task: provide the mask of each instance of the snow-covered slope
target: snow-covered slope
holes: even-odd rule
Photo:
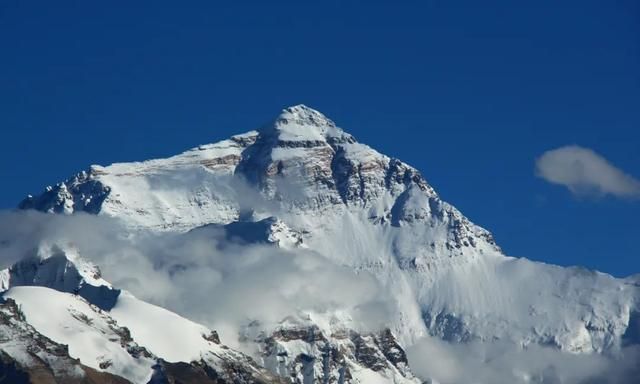
[[[126,379],[104,372],[100,372],[84,365],[78,360],[71,357],[67,346],[57,343],[38,332],[25,318],[22,308],[11,299],[1,299],[0,307],[0,382],[10,384],[45,383],[94,384],[108,383],[117,384],[125,384],[129,383]]]
[[[20,307],[27,321],[39,332],[58,343],[68,345],[70,357],[78,358],[84,364],[98,370],[104,370],[126,378],[133,382],[147,382],[150,378],[155,361],[150,354],[130,340],[129,334],[111,317],[75,295],[41,287],[16,287],[5,293],[4,297],[13,299]]]
[[[206,228],[225,228],[230,236],[245,242],[258,241],[288,247],[304,246],[335,263],[374,274],[399,306],[389,326],[402,345],[409,345],[427,333],[450,341],[503,340],[520,345],[538,343],[573,352],[605,352],[615,350],[625,341],[636,341],[640,286],[632,279],[623,280],[578,268],[563,268],[505,256],[488,231],[472,223],[453,206],[443,201],[416,169],[358,142],[322,114],[302,105],[287,108],[272,122],[259,129],[213,144],[203,145],[170,158],[94,167],[21,202],[20,208],[59,213],[86,212],[119,218],[133,231],[142,230],[184,232]],[[275,358],[267,356],[264,362],[277,372]],[[320,361],[321,350],[312,352]],[[279,348],[290,348],[280,342]]]
[[[278,379],[271,376],[247,357],[220,344],[215,332],[166,310],[141,301],[126,292],[119,297],[117,305],[109,311],[104,311],[77,295],[57,291],[46,287],[25,286],[12,288],[3,294],[4,298],[16,302],[25,321],[38,332],[57,343],[68,346],[68,355],[98,372],[108,372],[127,379],[133,383],[146,383],[162,368],[162,364],[183,363],[206,367],[219,378],[236,379],[240,382],[277,383]],[[20,358],[23,349],[2,349],[10,356]]]

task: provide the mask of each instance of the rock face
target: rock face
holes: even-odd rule
[[[110,192],[109,188],[94,180],[93,173],[81,172],[66,181],[51,187],[47,187],[46,191],[42,195],[35,197],[29,196],[19,204],[19,209],[35,209],[41,211],[53,213],[70,213],[81,210],[90,213],[98,213],[104,200]]]
[[[272,122],[258,129],[213,144],[203,145],[166,159],[94,167],[21,202],[20,208],[56,213],[86,212],[121,219],[131,231],[146,230],[164,232],[223,231],[228,238],[240,244],[262,243],[292,249],[304,247],[339,265],[372,273],[399,306],[386,332],[371,335],[361,334],[345,329],[339,333],[304,321],[284,322],[279,332],[265,334],[250,329],[245,337],[259,348],[254,357],[276,374],[300,382],[362,382],[370,371],[394,383],[415,380],[409,372],[401,345],[407,346],[426,334],[456,342],[501,340],[519,345],[542,344],[573,352],[609,352],[637,336],[637,315],[640,311],[640,287],[636,278],[622,279],[578,268],[563,268],[505,256],[488,231],[474,224],[454,207],[443,200],[416,169],[360,143],[321,113],[302,105],[287,108]],[[26,266],[0,275],[3,286],[23,280],[36,285],[41,279]],[[186,375],[202,371],[192,364],[189,369],[181,365],[164,365],[160,372],[180,371]],[[72,268],[68,276],[55,274],[56,289],[68,292],[65,283],[74,280]],[[77,292],[89,301],[96,300],[90,295]]]
[[[292,383],[353,383],[366,382],[364,378],[373,376],[393,383],[416,383],[420,382],[411,373],[405,353],[389,329],[377,333],[363,335],[349,329],[340,329],[328,334],[310,321],[293,321],[289,319],[268,335],[261,333],[253,340],[260,346],[262,361],[267,368],[283,377],[288,377]]]
[[[26,258],[15,264],[4,273],[9,277],[5,283],[7,288],[14,286],[45,286],[59,291],[77,294],[102,309],[108,310],[115,306],[120,291],[111,287],[107,282],[102,279],[98,268],[76,257],[69,258],[65,252],[54,247],[47,256],[37,254]]]
[[[303,234],[295,231],[290,228],[282,221],[274,217],[269,217],[256,221],[237,221],[227,224],[210,224],[192,229],[190,232],[194,234],[219,231],[223,233],[226,240],[238,244],[265,244],[274,245],[287,248],[302,246],[303,242]]]

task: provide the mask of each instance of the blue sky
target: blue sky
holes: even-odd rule
[[[274,2],[190,2],[179,6],[161,2],[31,2],[13,0],[0,2],[0,126],[3,134],[0,143],[0,208],[14,207],[21,198],[90,165],[167,156],[202,143],[212,142],[254,128],[275,116],[284,106],[303,103],[322,111],[364,143],[416,166],[447,201],[452,202],[474,221],[491,230],[508,254],[564,265],[580,264],[620,276],[640,272],[640,200],[635,196],[574,194],[562,186],[546,182],[535,174],[535,160],[548,150],[573,144],[593,150],[630,177],[640,178],[640,4],[635,0],[605,1],[538,1]]]

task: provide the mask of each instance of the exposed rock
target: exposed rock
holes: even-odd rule
[[[45,255],[37,254],[27,257],[16,263],[8,269],[8,281],[4,290],[14,286],[44,286],[64,292],[74,293],[79,295],[100,308],[108,310],[114,306],[120,293],[118,289],[114,289],[101,279],[99,271],[95,266],[83,262],[80,268],[85,268],[82,272],[78,270],[78,265],[74,263],[69,258],[65,251],[57,247],[53,247],[50,254]]]
[[[29,196],[22,201],[19,205],[19,209],[34,209],[45,212],[58,213],[71,213],[77,211],[83,211],[96,214],[100,212],[102,204],[110,192],[110,188],[104,185],[96,179],[99,174],[92,170],[80,172],[64,182],[46,188],[45,192],[37,197]]]
[[[282,376],[290,376],[292,383],[359,383],[360,371],[364,369],[378,373],[381,377],[395,383],[418,383],[409,368],[405,353],[389,329],[376,334],[362,335],[354,331],[344,330],[335,332],[327,336],[315,325],[310,323],[295,325],[289,324],[281,326],[268,336],[260,335],[256,340],[262,347],[262,358],[266,367]]]

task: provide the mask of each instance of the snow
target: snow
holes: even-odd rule
[[[68,345],[70,357],[78,358],[84,364],[100,371],[104,370],[126,378],[134,382],[147,382],[151,373],[151,368],[155,363],[155,359],[150,357],[133,357],[122,344],[122,340],[118,330],[124,327],[128,329],[134,342],[143,347],[157,357],[169,362],[191,362],[207,355],[212,364],[222,357],[234,357],[225,347],[207,340],[203,337],[211,335],[211,330],[165,309],[139,300],[126,291],[122,292],[115,307],[110,311],[102,311],[78,296],[43,287],[13,287],[3,295],[15,300],[20,306],[28,322],[40,333],[59,343]],[[100,363],[111,362],[110,367],[102,368]]]
[[[69,356],[80,359],[81,363],[98,370],[103,370],[126,378],[134,382],[147,382],[150,377],[153,360],[145,358],[133,358],[121,344],[119,336],[115,333],[109,317],[98,309],[77,296],[42,287],[14,287],[3,295],[14,299],[19,305],[29,323],[40,333],[59,343],[69,345]],[[103,369],[99,365],[108,361],[112,363],[110,367]]]
[[[106,174],[100,177],[101,181],[110,186],[114,192],[107,197],[101,213],[109,216],[126,218],[133,227],[140,226],[158,229],[169,228],[186,230],[191,228],[194,222],[202,225],[214,222],[229,222],[238,216],[238,205],[225,194],[225,189],[220,190],[215,187],[225,182],[201,166],[194,165],[190,167],[180,167],[167,171],[159,171],[147,174],[136,174],[121,176]]]
[[[105,280],[100,276],[99,269],[95,265],[81,257],[77,249],[71,245],[67,245],[64,250],[65,257],[73,264],[82,278],[82,282],[97,287],[104,286],[109,288],[113,288],[110,283]],[[41,251],[40,254],[44,257],[48,257],[51,255],[43,255]]]
[[[325,141],[327,136],[335,137],[340,135],[343,131],[336,127],[334,123],[319,112],[301,104],[289,108],[285,108],[276,120],[275,128],[279,139],[286,141]]]
[[[367,368],[363,368],[356,365],[352,365],[352,375],[354,383],[369,384],[389,384],[391,380],[387,377],[383,376],[376,372],[372,370]]]
[[[203,336],[208,336],[212,331],[201,325],[197,324],[163,308],[145,302],[137,299],[127,292],[123,292],[114,308],[110,311],[110,315],[120,324],[125,326],[129,329],[134,340],[148,348],[150,352],[170,362],[198,360],[204,352],[221,349],[219,345],[205,340]]]

